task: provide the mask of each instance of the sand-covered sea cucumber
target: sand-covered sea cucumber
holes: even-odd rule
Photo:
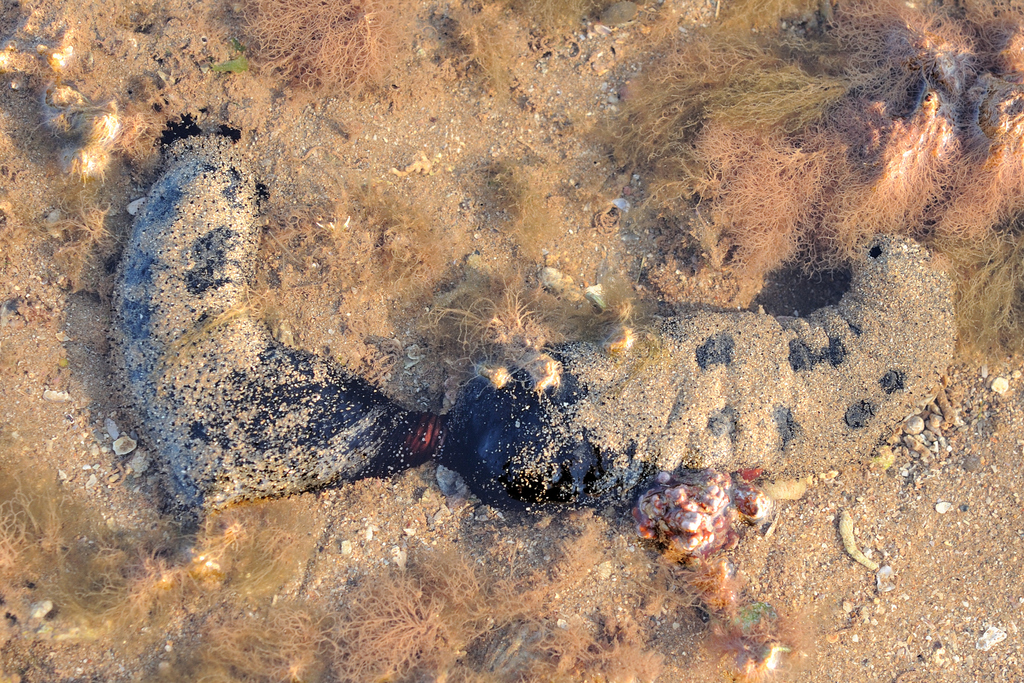
[[[262,324],[244,314],[246,287],[253,272],[259,237],[257,185],[246,163],[224,138],[192,139],[171,151],[167,170],[153,187],[134,225],[118,274],[114,302],[114,337],[127,395],[150,442],[165,459],[183,503],[215,507],[240,500],[280,496],[362,476],[383,475],[423,462],[437,445],[437,416],[405,411],[364,381],[327,359],[277,343]]]
[[[550,358],[561,365],[560,381],[539,385],[525,368],[512,368],[500,386],[482,375],[465,387],[447,417],[406,411],[361,379],[324,358],[279,344],[245,309],[246,286],[253,272],[259,235],[257,186],[245,162],[227,141],[192,140],[169,152],[168,165],[136,220],[120,266],[115,293],[115,344],[128,398],[152,447],[164,456],[183,502],[214,507],[241,500],[285,495],[363,476],[384,475],[420,463],[436,453],[440,462],[462,474],[474,492],[489,503],[586,503],[605,498],[624,499],[657,472],[686,467],[714,467],[722,471],[753,466],[793,473],[830,469],[869,449],[931,389],[952,358],[955,340],[950,281],[932,264],[929,252],[909,239],[877,237],[853,264],[851,286],[836,306],[823,307],[805,317],[776,317],[760,312],[698,311],[659,322],[629,351],[611,356],[598,344],[570,343],[550,350]]]

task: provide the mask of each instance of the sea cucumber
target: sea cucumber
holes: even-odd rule
[[[385,475],[425,461],[440,441],[437,416],[403,410],[365,381],[326,359],[277,343],[265,327],[245,314],[246,287],[254,269],[258,238],[259,189],[246,163],[224,138],[190,139],[171,151],[167,170],[152,188],[135,223],[118,273],[114,301],[114,336],[125,392],[150,443],[165,459],[183,504],[216,507],[241,500],[284,495],[358,477]]]
[[[710,467],[725,471],[756,466],[778,473],[803,474],[839,468],[878,443],[935,384],[952,359],[955,341],[950,280],[932,263],[930,252],[907,238],[876,237],[853,264],[851,285],[837,305],[820,308],[805,317],[777,317],[759,312],[698,311],[660,321],[628,352],[614,357],[594,343],[569,343],[549,351],[563,366],[560,385],[536,392],[521,369],[501,389],[482,376],[468,384],[448,416],[448,437],[438,457],[447,467],[466,473],[470,487],[487,502],[507,503],[509,497],[530,503],[583,501],[609,496],[621,499],[660,471]]]
[[[606,497],[621,500],[659,471],[671,472],[682,466],[730,470],[756,465],[780,472],[830,469],[871,448],[932,387],[953,356],[954,339],[950,282],[931,262],[930,252],[908,239],[878,237],[853,265],[852,284],[839,303],[801,318],[774,317],[763,312],[699,311],[662,321],[622,354],[610,355],[599,344],[573,343],[553,348],[543,358],[563,368],[558,380],[541,382],[524,367],[511,368],[501,387],[482,375],[464,388],[448,416],[409,412],[354,375],[324,358],[279,344],[245,309],[246,286],[254,268],[258,238],[259,191],[248,165],[227,141],[211,138],[178,143],[136,220],[119,269],[114,299],[114,341],[126,395],[151,446],[165,458],[183,503],[216,507],[240,500],[285,495],[359,477],[386,475],[422,462],[436,453],[439,462],[460,472],[477,495],[493,505],[558,502],[587,504]]]

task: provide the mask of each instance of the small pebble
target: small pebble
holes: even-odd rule
[[[69,402],[72,400],[70,395],[66,392],[62,391],[57,391],[46,389],[43,393],[43,399],[47,401],[60,403]]]
[[[945,514],[950,511],[954,506],[950,503],[945,501],[941,501],[935,505],[935,510],[940,514]]]
[[[913,415],[905,420],[903,427],[904,432],[909,435],[917,435],[922,433],[925,428],[924,420],[918,415]]]
[[[46,618],[46,615],[53,611],[53,600],[41,600],[38,602],[34,602],[30,608],[29,606],[29,615],[33,618]],[[1001,634],[1005,637],[1007,634]]]
[[[90,475],[85,485],[86,488],[90,488],[94,486],[98,483],[98,477],[94,474],[90,474]]]
[[[880,568],[876,573],[876,586],[879,593],[889,592],[895,589],[894,572],[889,564]]]
[[[116,455],[125,455],[132,452],[136,447],[136,442],[127,435],[123,435],[114,441],[113,448]]]
[[[120,433],[116,424],[113,419],[107,417],[104,421],[105,430],[112,440],[116,441],[119,437]]]
[[[1000,395],[1005,394],[1009,389],[1009,381],[1004,377],[999,376],[995,378],[992,382],[990,387],[992,391]]]
[[[352,554],[353,549],[351,541],[345,540],[341,542],[340,547],[341,554],[346,556]]]
[[[149,466],[149,459],[143,452],[137,452],[133,457],[129,463],[129,465],[133,471],[138,475],[145,473]]]
[[[976,649],[983,651],[988,651],[995,645],[1001,642],[1007,638],[1006,632],[994,626],[990,626],[976,643]]]

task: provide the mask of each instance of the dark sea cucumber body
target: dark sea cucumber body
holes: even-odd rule
[[[928,250],[908,239],[879,236],[866,246],[852,266],[851,285],[836,306],[824,306],[803,317],[776,317],[760,311],[696,311],[665,319],[648,329],[639,343],[626,354],[611,356],[594,343],[569,343],[552,350],[563,366],[561,386],[537,393],[521,371],[506,387],[496,388],[480,377],[468,386],[448,417],[448,437],[438,457],[449,468],[470,472],[469,483],[487,501],[498,505],[512,498],[531,503],[559,501],[588,502],[626,493],[656,471],[710,467],[723,471],[759,467],[773,473],[797,476],[841,468],[868,455],[931,392],[952,360],[956,340],[951,282],[935,265]]]
[[[436,443],[436,417],[403,410],[364,381],[334,363],[276,342],[263,324],[245,315],[246,287],[252,275],[259,236],[257,187],[248,166],[225,140],[212,138],[192,141],[172,151],[166,173],[155,184],[134,224],[119,270],[114,299],[116,353],[123,372],[125,393],[149,442],[166,461],[183,504],[215,507],[242,500],[284,495],[364,476],[384,475],[424,461]]]
[[[524,369],[511,368],[513,381],[499,389],[481,376],[464,387],[451,412],[445,417],[408,411],[330,360],[280,344],[246,311],[246,288],[254,269],[259,236],[257,186],[246,163],[227,141],[211,138],[185,143],[170,153],[166,173],[157,181],[136,221],[119,270],[114,300],[115,361],[122,367],[127,402],[133,406],[147,443],[165,460],[183,503],[214,508],[242,500],[287,495],[361,477],[388,475],[437,456],[441,463],[460,472],[480,498],[495,505],[562,503],[588,504],[626,498],[655,473],[685,467],[713,467],[721,471],[752,467],[797,474],[835,469],[865,455],[930,392],[952,359],[955,342],[951,286],[926,249],[907,239],[878,236],[853,265],[850,287],[837,305],[823,307],[802,318],[777,317],[761,312],[696,311],[661,321],[644,332],[641,342],[624,354],[610,357],[599,345],[577,341],[549,350],[562,366],[561,383],[537,392]]]

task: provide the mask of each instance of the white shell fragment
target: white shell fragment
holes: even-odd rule
[[[951,502],[941,501],[935,505],[935,510],[940,514],[945,514],[951,510],[953,506]]]
[[[115,441],[119,438],[120,434],[117,426],[115,421],[107,416],[104,421],[105,430],[110,438]]]
[[[127,205],[126,210],[129,215],[135,216],[144,204],[147,198],[143,197],[132,201]]]
[[[43,399],[50,402],[61,403],[69,402],[72,400],[70,395],[66,392],[47,389],[43,393]]]
[[[601,283],[585,288],[584,293],[585,298],[593,304],[598,310],[602,312],[608,308],[608,306],[604,296],[604,290]]]
[[[626,213],[630,210],[631,206],[630,202],[624,198],[620,197],[612,201],[613,206],[621,211],[621,212]]]
[[[913,415],[904,422],[903,431],[909,435],[917,435],[922,433],[925,428],[924,420],[918,415]]]
[[[994,626],[990,626],[976,643],[976,649],[983,651],[988,651],[995,645],[1001,642],[1007,638],[1006,632]]]
[[[30,607],[30,618],[38,620],[44,619],[53,611],[54,605],[51,600],[44,600],[32,604]]]
[[[995,378],[992,382],[990,387],[992,391],[1000,395],[1004,395],[1009,389],[1009,381],[1004,377],[999,376]]]
[[[113,448],[116,455],[125,455],[132,452],[136,447],[136,442],[130,437],[124,434],[114,441]]]
[[[885,565],[878,569],[876,573],[876,586],[878,593],[884,593],[893,591],[895,589],[894,572],[891,566]]]

